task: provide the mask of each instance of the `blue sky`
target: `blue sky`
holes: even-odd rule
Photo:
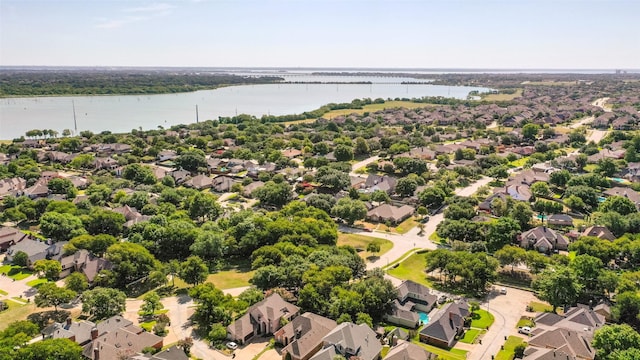
[[[341,0],[200,0],[164,1],[128,0],[0,0],[0,65],[103,66],[356,67],[574,69],[640,69],[640,0],[413,0]]]

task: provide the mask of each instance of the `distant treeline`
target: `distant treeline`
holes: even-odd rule
[[[23,96],[69,95],[150,94],[155,94],[189,92],[213,88],[228,85],[276,83],[285,79],[273,76],[255,77],[248,77],[229,74],[192,73],[126,71],[118,70],[113,71],[3,71],[0,75],[0,97]]]

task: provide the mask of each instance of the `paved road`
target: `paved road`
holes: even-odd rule
[[[355,176],[359,175],[355,173],[356,170],[360,168],[364,167],[370,163],[374,162],[378,160],[379,160],[379,156],[373,156],[366,159],[356,163],[352,165],[352,170],[350,174],[351,176]]]

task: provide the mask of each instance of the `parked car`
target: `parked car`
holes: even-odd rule
[[[226,345],[229,349],[233,350],[237,349],[238,346],[237,343],[233,342],[229,342]]]
[[[521,334],[530,335],[532,331],[530,327],[526,326],[523,326],[518,328],[518,332]]]
[[[438,299],[438,303],[440,304],[444,304],[448,299],[446,295],[441,295]]]
[[[507,289],[504,287],[503,286],[500,290],[500,294],[507,294]]]

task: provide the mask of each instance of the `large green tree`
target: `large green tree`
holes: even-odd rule
[[[86,233],[82,221],[76,216],[67,213],[47,212],[40,218],[40,229],[43,235],[56,241],[66,241],[76,236]]]
[[[367,214],[367,209],[365,205],[361,200],[355,200],[345,197],[340,199],[332,209],[332,214],[344,220],[351,226],[355,221],[360,220],[365,218]]]
[[[583,287],[576,275],[570,268],[561,266],[545,269],[532,283],[533,288],[539,292],[539,297],[552,305],[554,313],[558,306],[573,305],[581,294]]]
[[[595,331],[592,344],[597,350],[597,358],[605,360],[615,360],[620,359],[619,352],[629,349],[640,349],[640,334],[627,324],[615,324],[613,325],[607,325]],[[630,359],[632,358],[625,358],[625,360]]]
[[[180,277],[186,282],[193,285],[197,285],[204,282],[209,274],[209,270],[205,262],[199,257],[194,255],[186,259],[181,265]]]
[[[126,308],[126,294],[123,292],[116,289],[98,287],[91,290],[85,291],[82,295],[82,300],[83,304],[82,311],[88,313],[97,320],[105,319],[115,315],[122,314]]]
[[[48,339],[36,342],[35,342],[21,348],[17,351],[15,359],[28,360],[80,360],[84,359],[82,352],[82,347],[76,343],[68,339]]]
[[[38,292],[34,299],[36,306],[43,307],[54,306],[55,311],[57,311],[57,307],[62,304],[68,303],[77,295],[75,291],[64,288],[60,288],[53,282],[49,283],[41,284],[38,288]]]

